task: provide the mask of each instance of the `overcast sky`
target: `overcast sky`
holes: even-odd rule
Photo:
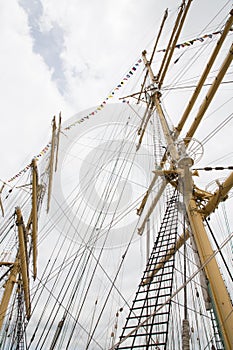
[[[42,149],[50,138],[50,128],[52,116],[62,111],[64,120],[84,109],[99,104],[117,84],[131,66],[140,56],[141,51],[149,46],[154,39],[165,8],[169,7],[169,15],[174,16],[181,1],[167,0],[160,1],[148,0],[144,1],[134,0],[88,0],[84,1],[78,0],[12,0],[8,1],[0,0],[0,47],[1,63],[0,67],[1,75],[0,83],[1,101],[1,130],[0,135],[1,157],[1,179],[5,180],[12,176],[28,163],[32,157]],[[186,39],[196,35],[226,2],[228,10],[232,1],[214,0],[194,0],[192,6],[194,15],[199,15],[199,22],[190,24],[186,31]]]
[[[141,55],[143,49],[151,50],[165,9],[169,7],[169,19],[174,20],[181,0],[15,0],[0,0],[0,53],[1,63],[0,67],[1,119],[0,137],[1,159],[1,167],[0,180],[8,180],[28,164],[34,155],[38,154],[51,138],[51,119],[62,111],[63,120],[67,120],[80,111],[100,104],[117,85]],[[185,29],[178,42],[182,42],[216,30],[229,11],[232,4],[232,0],[193,0]],[[171,116],[181,106],[183,93],[178,92],[179,100],[170,98],[171,106],[165,106]],[[224,142],[220,145],[213,140],[221,153],[232,152],[232,147],[226,151],[221,152]],[[232,106],[229,110],[217,116],[223,119],[232,112]],[[142,67],[134,75],[134,81],[139,81],[139,76],[142,72]],[[233,95],[228,84],[229,93],[224,96],[223,103]],[[228,130],[232,146],[232,123]],[[218,18],[213,18],[226,5]],[[165,29],[165,40],[170,32]],[[231,159],[224,165],[232,165]],[[212,130],[208,128],[202,136]],[[165,48],[162,41],[159,48]],[[202,42],[197,43],[201,49]],[[204,161],[203,165],[209,165]],[[211,166],[221,165],[217,163]]]

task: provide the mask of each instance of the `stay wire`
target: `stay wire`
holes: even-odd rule
[[[107,295],[101,311],[97,320],[91,336],[90,335],[90,339],[87,345],[86,349],[88,349],[89,346],[96,330],[103,313],[104,310],[108,301],[108,299],[110,295],[116,280],[120,272],[123,262],[123,261],[125,257],[125,253],[123,256],[120,264],[114,279],[109,290],[109,293]],[[126,251],[128,251],[129,248],[132,240],[133,235],[132,235],[131,239],[127,247]],[[138,222],[140,219],[139,217]]]
[[[209,231],[211,234],[212,239],[213,239],[216,246],[222,259],[224,265],[232,282],[233,282],[233,277],[226,261],[223,255],[219,245],[213,232],[207,219],[205,219],[206,224],[209,230]]]
[[[160,306],[156,310],[156,311],[151,314],[141,323],[137,326],[123,338],[110,349],[108,350],[113,350],[119,345],[122,343],[136,331],[146,323],[150,319],[160,310],[162,309],[164,305],[165,305],[177,295],[184,287],[184,285],[183,285],[177,289],[172,295],[171,297],[167,298],[165,302]],[[193,274],[187,279],[186,284],[186,285],[190,283],[195,277],[195,276],[199,274],[202,269],[216,256],[219,251],[219,250],[216,250],[197,270],[193,272]],[[222,243],[220,246],[220,249],[221,249],[232,239],[233,233],[231,233]]]
[[[92,274],[92,278],[93,278],[95,272],[98,265],[98,261],[99,261],[103,251],[103,250],[104,245],[101,249],[97,262],[97,264],[96,264]],[[71,333],[71,337],[70,337],[68,342],[66,346],[67,350],[70,343],[72,335],[73,336],[75,324],[74,326]],[[88,292],[92,279],[91,278],[90,281],[87,291]],[[106,235],[105,239],[105,243],[106,242],[108,235]],[[80,315],[80,312],[77,317],[77,321]],[[116,168],[117,163],[116,161],[115,166]],[[92,340],[93,335],[92,333],[91,339]],[[87,293],[85,296],[85,300],[87,295]],[[115,208],[115,212],[116,214],[116,210]],[[83,303],[82,305],[84,305]],[[119,201],[118,202],[119,204]]]

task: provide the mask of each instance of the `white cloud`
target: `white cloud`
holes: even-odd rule
[[[49,139],[50,123],[52,116],[62,110],[65,119],[76,112],[100,103],[119,82],[145,48],[151,50],[165,8],[169,7],[169,17],[174,20],[180,1],[168,0],[154,4],[154,0],[141,1],[125,0],[114,1],[104,0],[97,1],[91,0],[84,2],[80,0],[65,1],[53,0],[39,0],[40,10],[31,14],[38,23],[38,30],[48,39],[47,46],[48,52],[52,52],[53,41],[49,42],[49,34],[54,27],[59,28],[57,40],[62,42],[57,51],[51,54],[52,62],[46,61],[45,54],[36,46],[38,39],[31,29],[28,16],[22,5],[23,0],[13,0],[9,2],[1,2],[1,24],[0,39],[2,44],[1,49],[1,76],[0,85],[2,100],[1,107],[2,111],[1,146],[4,150],[2,158],[5,169],[2,173],[2,177],[13,175],[31,156],[38,152]],[[192,9],[196,14],[201,5],[207,14],[200,19],[200,23],[192,23],[192,19],[189,15],[189,24],[186,28],[186,40],[191,34],[198,33],[208,23],[214,12],[222,6],[220,1],[213,8],[211,0],[203,4],[193,2]],[[32,9],[36,2],[24,0],[24,3]],[[64,86],[63,97],[58,89],[63,82]],[[59,73],[62,78],[59,83]]]
[[[52,116],[62,110],[66,113],[71,113],[71,108],[70,110],[62,97],[58,92],[56,86],[51,80],[51,73],[41,57],[37,54],[33,53],[32,47],[33,43],[30,34],[26,15],[22,8],[18,6],[17,1],[1,2],[1,11],[0,18],[1,26],[0,31],[1,51],[0,82],[1,104],[1,127],[0,138],[2,154],[1,161],[2,165],[1,172],[1,178],[5,179],[16,172],[36,154],[37,154],[48,140],[50,131],[50,123]]]
[[[160,20],[160,11],[154,14],[150,10],[154,5],[153,1],[148,1],[146,6],[142,2],[126,1],[87,1],[84,6],[82,1],[77,1],[64,2],[50,0],[52,1],[42,1],[44,9],[44,13],[41,19],[41,26],[48,28],[55,22],[63,29],[65,49],[62,56],[65,71],[64,71],[68,84],[68,90],[65,95],[68,101],[78,109],[86,108],[99,103],[118,82],[134,61],[141,53],[145,46],[151,39],[152,28],[156,28],[156,20]],[[153,17],[153,21],[148,25],[149,20]]]
[[[177,7],[181,1],[167,0],[161,1],[147,0],[143,1],[127,0],[85,0],[28,0],[29,5],[36,1],[44,6],[42,13],[33,19],[38,20],[38,26],[44,39],[54,27],[59,28],[58,39],[62,39],[62,44],[54,57],[54,62],[49,63],[46,59],[44,51],[39,49],[36,34],[32,33],[27,13],[17,0],[5,1],[1,0],[0,25],[1,59],[0,73],[1,111],[0,145],[1,149],[1,173],[0,178],[7,179],[14,175],[30,161],[33,155],[38,153],[50,139],[50,127],[52,116],[61,110],[65,119],[69,117],[76,112],[101,102],[121,79],[138,57],[143,49],[153,45],[165,6],[173,7],[170,15],[174,20]],[[186,29],[185,40],[190,38],[190,34],[198,34],[208,21],[207,17],[213,17],[213,11],[217,11],[215,6],[221,6],[221,1],[206,0],[205,5],[201,0],[193,1],[194,11],[204,10],[206,16],[200,16],[200,22],[191,23]],[[170,106],[165,106],[171,119],[179,118],[184,106],[184,92],[176,92],[169,95]],[[65,78],[66,88],[64,95],[59,92],[59,82],[53,77],[56,70],[62,69],[59,73]],[[211,118],[211,129],[216,124],[228,114],[222,111]],[[180,61],[181,65],[176,65],[174,71],[181,74],[183,67],[189,64],[187,54]],[[203,122],[200,131],[200,139],[210,132],[208,119]],[[226,155],[232,148],[223,151],[224,145],[217,144],[218,152]],[[45,250],[40,250],[40,256],[47,261],[44,255],[47,251],[49,244]],[[208,153],[208,161],[205,157],[202,166],[206,166],[210,159]],[[62,63],[59,67],[55,64],[59,57]],[[191,92],[185,93],[185,104]],[[229,98],[227,92],[225,97],[221,94],[221,100]],[[197,61],[195,66],[206,63]],[[48,41],[48,52],[52,43]],[[215,148],[216,144],[212,141],[211,146]],[[138,75],[132,82],[137,81]],[[217,152],[213,156],[215,160]],[[212,166],[224,164],[213,164]]]

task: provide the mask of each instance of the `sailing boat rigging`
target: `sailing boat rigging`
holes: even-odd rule
[[[195,80],[195,87],[175,128],[166,109],[166,79],[169,74],[182,30],[192,9],[192,0],[182,1],[162,59],[154,64],[168,15],[166,10],[158,31],[158,35],[149,59],[145,50],[137,63],[144,64],[143,80],[138,92],[122,97],[124,104],[106,104],[106,99],[98,108],[82,112],[62,125],[60,117],[58,129],[53,118],[51,143],[38,172],[36,159],[31,162],[29,175],[26,170],[20,180],[25,182],[8,194],[6,187],[2,188],[1,199],[11,195],[11,205],[5,208],[4,200],[1,206],[6,214],[1,230],[3,248],[1,261],[3,290],[0,309],[1,349],[216,349],[230,349],[233,343],[232,284],[232,275],[228,266],[232,236],[229,228],[221,233],[221,241],[217,238],[212,227],[212,213],[217,214],[223,201],[223,215],[229,227],[229,218],[224,205],[233,186],[233,173],[228,174],[225,180],[215,182],[216,188],[210,191],[197,184],[196,176],[198,172],[213,169],[206,164],[197,168],[197,163],[203,152],[202,143],[194,139],[206,113],[229,70],[232,61],[233,47],[228,44],[233,21],[232,9],[207,61],[203,66],[200,78]],[[213,135],[229,122],[228,117],[214,128]],[[203,91],[208,77],[214,73],[214,78],[207,91]],[[213,72],[214,63],[221,58],[220,68]],[[38,232],[38,217],[40,213],[43,220]],[[197,102],[201,103],[197,112],[193,108]],[[219,167],[228,170],[232,170],[231,165]],[[224,46],[225,56],[219,56]],[[135,64],[129,76],[138,68]],[[18,202],[15,212],[10,210]],[[138,104],[130,103],[134,98]],[[213,227],[218,227],[213,219]]]

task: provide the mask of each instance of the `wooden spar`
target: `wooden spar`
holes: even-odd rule
[[[33,277],[35,281],[37,274],[37,250],[38,222],[38,216],[37,212],[38,212],[37,206],[38,198],[37,199],[38,191],[38,176],[36,160],[34,158],[31,165],[32,169],[32,211],[31,215],[32,225],[32,240],[33,260]]]
[[[193,0],[189,0],[185,8],[178,26],[175,36],[169,51],[167,60],[166,61],[165,65],[160,77],[159,76],[158,85],[160,89],[162,85],[166,74],[173,55],[174,50],[178,40],[187,14],[192,1]]]
[[[56,153],[55,168],[55,173],[57,170],[58,162],[58,158],[59,146],[60,140],[61,124],[61,111],[59,114],[59,121],[57,135],[56,139],[57,139],[56,149]]]
[[[160,104],[159,97],[160,94],[156,88],[151,97],[151,101],[150,108],[144,115],[142,122],[144,125],[142,130],[140,130],[140,138],[139,143],[137,147],[137,151],[138,150],[141,144],[143,136],[145,132],[146,127],[152,114],[154,106],[155,105],[157,110],[166,140],[168,145],[172,145],[173,143],[173,139],[172,139],[170,134],[171,134],[167,124],[166,119],[163,112]],[[156,80],[154,75],[150,64],[147,60],[146,55],[146,51],[143,51],[142,55],[145,66],[147,67],[148,73],[150,77],[151,83],[154,84]]]
[[[152,213],[160,198],[165,188],[166,188],[167,182],[168,181],[164,180],[163,181],[160,186],[160,187],[156,196],[153,200],[143,221],[141,226],[138,229],[138,234],[141,235],[143,234],[144,229],[147,222],[147,221]]]
[[[150,99],[149,104],[148,102],[147,107],[142,119],[138,132],[138,133],[140,136],[138,144],[136,148],[137,152],[138,151],[141,145],[144,134],[148,123],[152,115],[154,107],[154,104],[153,99]],[[145,66],[147,69],[147,73],[149,73],[150,79],[153,85],[155,82],[155,77],[151,68],[151,66],[149,62],[146,57],[146,53],[145,49],[142,53],[143,63],[144,61]]]
[[[157,81],[159,81],[166,62],[167,61],[167,57],[171,46],[172,46],[172,42],[174,39],[174,37],[178,27],[184,7],[184,0],[180,7],[175,23],[169,40],[166,51],[161,64],[159,71],[157,75]]]
[[[167,147],[168,148],[167,150],[170,154],[171,156],[173,161],[177,161],[179,157],[177,150],[175,146],[174,141],[171,135],[171,133],[168,126],[167,121],[160,103],[159,94],[159,92],[156,92],[153,96],[154,101],[158,114],[163,131],[165,139],[166,139]]]
[[[147,109],[145,114],[144,117],[144,123],[143,127],[140,131],[140,136],[138,144],[136,148],[137,152],[138,151],[141,145],[144,134],[148,123],[153,113],[154,108],[154,104],[152,103],[151,102],[149,110]]]
[[[141,123],[138,130],[138,135],[140,135],[141,134],[144,123],[144,121],[148,112],[150,106],[150,102],[146,104],[148,105],[147,106],[145,112],[141,121]]]
[[[203,222],[203,218],[215,209],[220,201],[225,198],[229,190],[233,185],[233,174],[228,178],[209,200],[202,213],[200,213],[197,207],[198,199],[193,196],[187,207],[188,216],[200,260],[207,277],[212,303],[216,312],[216,316],[220,329],[224,344],[226,349],[230,349],[230,345],[233,344],[233,334],[231,326],[233,323],[233,314],[231,301],[220,271]],[[205,100],[201,106],[196,118],[187,135],[186,138],[191,138],[195,132],[200,122],[227,70],[232,60],[232,48],[225,60],[215,81],[209,90]],[[179,155],[171,133],[167,124],[166,118],[160,104],[160,93],[155,86],[154,94],[151,95],[152,102],[156,106],[168,148],[168,151],[172,157],[171,170],[174,169],[172,163],[179,161]],[[150,207],[142,225],[138,230],[141,235],[148,218],[154,209],[162,192],[160,187],[160,191],[154,200],[155,204]],[[166,64],[163,69],[161,77],[158,81],[160,89],[162,84],[173,53],[169,52]],[[153,73],[149,62],[145,60],[144,54],[144,61],[151,79],[152,85],[157,81]],[[156,269],[141,283],[145,284],[150,281],[156,273]],[[163,261],[159,261],[157,268],[159,268],[171,257],[167,254]],[[205,80],[211,68],[207,67],[201,79]],[[171,255],[175,253],[177,247],[173,247],[169,252]],[[181,237],[177,244],[181,246],[184,241]],[[223,42],[226,31],[224,28],[224,33],[221,38]],[[217,55],[218,49],[211,56]],[[185,10],[191,4],[190,0]],[[178,36],[179,29],[177,29],[176,36]],[[203,81],[198,89],[203,86]],[[181,21],[185,19],[185,13]],[[176,43],[174,38],[173,44]],[[173,45],[170,50],[174,49]],[[183,24],[180,23],[179,28]]]
[[[168,9],[166,9],[163,17],[162,22],[160,26],[159,33],[158,33],[156,41],[153,49],[149,63],[151,64],[153,60],[154,56],[159,40],[162,33],[163,28],[166,20],[168,16]]]
[[[189,237],[189,233],[190,232],[186,231],[184,236],[184,234],[181,235],[174,246],[168,250],[167,254],[157,263],[154,269],[154,270],[149,273],[147,278],[142,281],[143,286],[144,285],[150,283],[151,281],[154,277],[164,265],[171,257],[171,256],[175,254],[175,252],[179,250],[180,248]]]
[[[31,213],[30,213],[26,227],[26,230],[29,231],[32,224],[32,210]]]
[[[155,105],[158,114],[165,138],[168,146],[168,150],[172,157],[173,161],[177,161],[179,156],[175,146],[174,141],[171,135],[171,132],[168,126],[167,121],[160,103],[160,94],[159,90],[155,87],[154,91],[151,97],[151,107],[148,113],[148,115],[145,121],[144,130],[146,127],[152,113],[152,109]],[[152,84],[154,84],[156,80],[150,65],[146,58],[146,51],[144,51],[143,54],[143,59],[144,63],[148,70],[149,74]],[[142,141],[143,133],[144,135],[145,130],[141,134],[141,135],[137,149],[139,148]]]
[[[209,197],[210,198],[206,206],[201,211],[205,217],[206,217],[217,208],[218,204],[225,199],[228,193],[231,189],[233,186],[233,171],[230,176],[220,185],[218,190],[215,192],[213,196]],[[149,279],[153,278],[156,274],[170,258],[172,254],[173,254],[183,245],[184,241],[184,237],[182,234],[174,247],[170,249],[166,256],[157,264],[155,268],[148,277],[148,279]],[[186,241],[190,236],[188,231],[186,231]],[[156,180],[158,177],[158,171],[155,175]],[[148,283],[148,281],[143,281],[144,284]],[[153,184],[154,186],[154,181]]]
[[[24,225],[22,216],[21,211],[19,207],[16,208],[17,224],[18,228],[19,248],[19,261],[20,271],[22,275],[23,286],[24,294],[24,298],[25,302],[27,319],[29,319],[31,314],[30,294],[29,287],[28,265],[27,260],[27,256],[26,239],[24,231]]]
[[[144,197],[143,198],[143,199],[140,206],[137,210],[137,215],[141,215],[142,212],[144,208],[147,201],[148,197],[152,190],[154,186],[154,185],[158,178],[158,174],[156,172],[147,191]]]
[[[4,216],[4,210],[2,202],[1,197],[2,192],[5,186],[5,184],[4,182],[0,190],[0,205],[2,213],[3,218]]]
[[[142,53],[142,56],[144,64],[147,69],[147,71],[150,77],[151,82],[153,85],[156,81],[155,77],[151,68],[151,64],[150,63],[147,59],[146,57],[146,53],[147,53],[145,49]]]
[[[206,274],[210,288],[211,298],[214,305],[219,326],[226,350],[230,350],[233,343],[233,331],[232,333],[233,315],[232,304],[227,290],[215,258],[214,256],[206,265],[206,262],[214,253],[204,226],[203,219],[202,215],[199,212],[195,201],[193,197],[190,201],[189,207],[187,211],[193,235],[196,245],[201,263],[205,265],[204,270]]]
[[[232,44],[228,53],[215,79],[202,103],[196,116],[188,132],[187,133],[185,138],[187,139],[186,146],[188,145],[189,141],[193,136],[201,121],[203,116],[211,102],[223,78],[232,61],[233,57],[233,44]]]
[[[19,266],[18,257],[17,257],[10,272],[9,278],[8,279],[5,284],[5,288],[0,305],[0,330],[1,330],[3,323],[8,307],[11,296],[13,289],[15,283],[17,283],[17,276],[19,272]]]
[[[48,191],[47,208],[47,213],[49,212],[51,195],[52,187],[53,174],[54,166],[54,160],[55,148],[56,130],[56,124],[55,115],[52,122],[52,132],[51,149],[49,167],[49,176]]]
[[[198,83],[192,96],[188,103],[188,104],[185,110],[177,127],[176,128],[175,135],[176,139],[179,135],[191,111],[194,105],[206,79],[213,65],[218,54],[227,35],[231,28],[233,21],[233,10],[231,10],[230,15],[231,15],[226,24],[221,36],[217,43],[211,56]]]
[[[212,197],[211,197],[206,205],[203,209],[204,216],[206,217],[210,215],[217,207],[220,202],[225,200],[228,193],[231,189],[233,186],[233,171],[226,180],[220,185],[218,190],[216,190]]]
[[[172,161],[176,162],[178,160],[179,156],[172,137],[170,130],[168,126],[167,121],[160,103],[160,92],[155,88],[153,93],[151,97],[152,101],[152,105],[155,106],[158,114],[164,135],[167,144],[168,150],[167,150],[170,154],[172,158]],[[141,226],[138,230],[138,235],[142,235],[147,220],[153,211],[165,188],[167,182],[164,180],[162,184],[156,197],[155,197]],[[150,65],[146,58],[146,52],[144,52],[143,55],[144,62],[148,70],[152,83],[156,82],[155,81],[154,75]],[[145,205],[148,195],[148,193],[143,199],[143,201],[138,211],[136,212],[141,213]],[[147,117],[147,124],[149,119]]]
[[[166,9],[162,22],[160,26],[159,32],[155,43],[151,57],[149,63],[151,64],[153,60],[156,49],[162,32],[165,22],[168,16],[168,9]],[[142,84],[141,90],[138,98],[138,102],[139,102],[141,95],[145,85],[148,74],[148,70],[147,70],[145,75],[144,80]]]
[[[210,197],[209,201],[205,207],[201,211],[205,218],[206,217],[217,208],[218,204],[225,199],[228,193],[231,189],[233,186],[233,171],[228,178],[220,185],[218,190],[214,193],[214,195]],[[148,279],[149,279],[153,278],[156,274],[170,258],[172,254],[173,254],[183,245],[184,241],[184,235],[181,235],[175,246],[169,250],[166,256],[157,264],[155,268],[148,277]],[[188,239],[190,235],[188,231],[186,229],[186,240]],[[142,282],[145,284],[149,282],[146,280]],[[158,176],[158,172],[156,175],[156,180]]]

